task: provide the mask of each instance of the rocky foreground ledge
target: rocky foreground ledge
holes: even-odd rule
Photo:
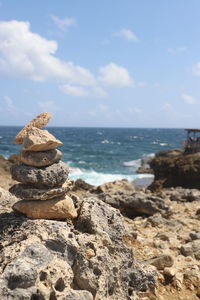
[[[0,299],[46,299],[79,299],[96,299],[157,299],[166,300],[170,299],[197,300],[200,296],[199,284],[200,280],[200,201],[200,191],[178,188],[173,188],[154,194],[145,189],[138,189],[125,180],[110,183],[95,187],[89,185],[79,179],[72,184],[71,196],[78,211],[78,217],[74,220],[32,220],[11,211],[11,206],[18,200],[5,189],[0,188],[1,212],[0,216],[1,252],[0,257],[1,263],[0,274]]]
[[[0,277],[0,299],[73,299],[138,299],[136,293],[146,291],[156,286],[156,272],[152,266],[139,263],[134,257],[133,250],[126,245],[127,234],[122,216],[119,211],[94,196],[86,197],[82,200],[74,196],[79,213],[76,221],[68,220],[59,221],[53,220],[30,220],[21,215],[16,215],[12,212],[3,213],[0,215],[1,253],[0,258],[1,262]],[[9,192],[1,190],[1,198],[9,198]]]
[[[120,299],[198,300],[200,296],[199,282],[200,281],[200,191],[196,189],[186,189],[181,187],[162,189],[156,192],[152,192],[145,188],[137,188],[127,181],[123,180],[94,187],[80,180],[71,183],[70,196],[73,200],[78,213],[77,218],[72,220],[32,220],[12,211],[11,206],[19,200],[6,190],[14,183],[8,176],[6,182],[1,175],[0,184],[0,230],[1,237],[0,246],[1,250],[0,259],[0,299],[27,299],[38,300],[72,299],[77,300]],[[2,165],[6,175],[7,165],[12,162],[4,161]]]

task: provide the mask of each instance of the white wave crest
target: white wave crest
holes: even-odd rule
[[[141,157],[146,158],[153,158],[155,155],[155,153],[148,153],[150,154],[145,154]]]
[[[117,174],[109,174],[93,171],[95,170],[85,170],[77,168],[71,168],[69,177],[74,180],[79,179],[79,178],[85,181],[90,184],[97,186],[105,183],[110,182],[117,180],[126,179],[132,182],[133,181],[136,179],[146,178],[150,178],[154,177],[150,174],[135,174],[131,175]]]
[[[123,166],[127,167],[131,167],[138,168],[141,164],[141,159],[136,159],[138,160],[127,161],[122,163],[123,165]]]

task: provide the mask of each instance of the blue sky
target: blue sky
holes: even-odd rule
[[[0,125],[23,125],[38,114],[44,111],[51,111],[53,116],[50,125],[55,126],[131,127],[200,127],[200,0],[171,0],[167,1],[155,0],[92,0],[26,1],[0,0]]]

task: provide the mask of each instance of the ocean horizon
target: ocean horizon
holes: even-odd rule
[[[137,174],[136,172],[143,159],[154,156],[156,152],[163,150],[182,148],[182,142],[186,137],[185,129],[177,128],[132,128],[100,127],[57,127],[47,126],[49,132],[51,133],[63,142],[63,146],[59,147],[63,154],[62,160],[68,164],[70,168],[70,178],[75,180],[79,178],[84,180],[88,183],[95,185],[102,184],[111,181],[119,180],[124,178],[130,181],[146,178],[152,178],[151,174]],[[0,126],[0,154],[6,158],[21,151],[21,145],[16,145],[12,142],[15,136],[23,126]]]

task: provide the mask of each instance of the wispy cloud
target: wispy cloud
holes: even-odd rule
[[[47,111],[49,110],[52,111],[58,110],[58,106],[54,103],[56,102],[49,100],[51,101],[40,101],[39,100],[38,105],[42,110]]]
[[[139,40],[135,33],[132,30],[128,29],[122,29],[118,31],[113,34],[115,36],[123,38],[129,41],[136,42]]]
[[[173,109],[173,108],[172,104],[171,104],[167,102],[166,102],[162,105],[161,110],[162,111],[172,111]]]
[[[176,54],[180,53],[185,52],[187,51],[187,47],[183,46],[179,46],[181,47],[177,47],[171,48],[171,47],[167,49],[168,52],[172,54]]]
[[[198,62],[193,66],[192,71],[192,73],[196,76],[200,76],[200,62]]]
[[[139,87],[144,87],[148,86],[148,83],[144,81],[140,81],[136,83],[136,86]]]
[[[81,97],[88,96],[88,91],[85,89],[79,86],[74,86],[72,85],[66,84],[61,86],[60,85],[60,90],[64,92],[65,94],[73,96]]]
[[[14,104],[12,99],[8,96],[4,96],[3,98],[4,106],[5,112],[6,110],[9,114],[13,115],[16,115],[17,114],[17,110]]]
[[[181,96],[185,103],[190,104],[194,104],[198,102],[197,99],[192,96],[188,94],[182,94],[182,96]]]
[[[50,15],[50,17],[54,23],[58,28],[60,30],[64,32],[66,32],[69,28],[77,23],[76,19],[74,18],[63,18],[63,19],[58,17],[54,15]]]
[[[114,63],[110,63],[110,64],[100,68],[100,72],[101,76],[99,77],[99,81],[106,86],[115,87],[132,86],[133,84],[133,80],[130,75],[127,69]]]

